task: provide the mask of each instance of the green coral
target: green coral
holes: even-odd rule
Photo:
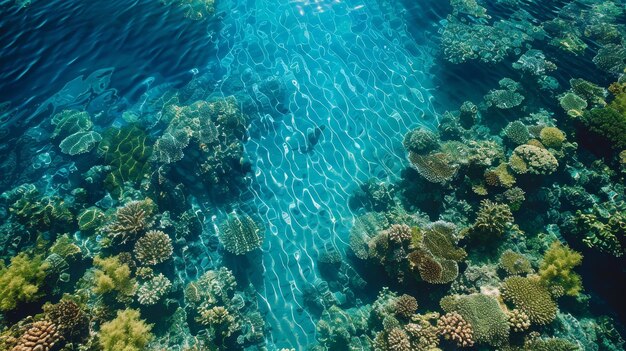
[[[624,247],[623,242],[626,237],[626,213],[624,203],[617,204],[609,202],[594,205],[592,208],[585,211],[577,211],[574,219],[576,225],[574,229],[576,233],[584,237],[582,241],[586,246],[611,254],[616,257],[621,257],[624,253]]]
[[[570,92],[561,96],[559,99],[560,106],[565,110],[568,115],[574,118],[581,117],[584,113],[585,109],[587,108],[588,104],[585,100],[576,94]]]
[[[580,78],[574,78],[569,81],[570,82],[571,90],[579,97],[585,100],[587,105],[596,107],[599,106],[605,106],[606,104],[605,99],[607,95],[607,90],[593,83]]]
[[[73,156],[76,155],[86,153],[92,150],[95,145],[103,139],[100,134],[96,132],[92,131],[80,131],[66,137],[59,145],[60,148],[63,153]]]
[[[444,311],[448,313],[456,312],[464,318],[472,327],[475,342],[480,343],[486,343],[493,346],[499,346],[504,344],[508,341],[509,331],[508,317],[501,308],[497,300],[493,297],[482,294],[472,294],[470,295],[453,295],[444,297],[441,301],[441,306]]]
[[[148,137],[144,130],[135,125],[131,125],[120,128],[111,127],[103,132],[102,139],[98,145],[98,152],[103,158],[105,164],[111,167],[111,171],[105,179],[105,183],[110,190],[119,190],[124,182],[139,182],[146,177],[150,172],[150,164],[148,161],[151,155],[152,150],[148,143]]]
[[[65,110],[54,115],[51,120],[51,124],[55,126],[51,136],[53,138],[65,138],[73,134],[78,132],[90,130],[93,125],[89,115],[86,111],[70,110]]]
[[[515,121],[508,124],[503,131],[505,136],[513,143],[519,145],[526,143],[531,137],[527,126],[519,121]]]
[[[566,137],[564,132],[558,128],[554,127],[546,127],[541,130],[540,135],[540,139],[542,144],[547,148],[560,149],[565,141]]]
[[[66,260],[71,259],[75,259],[79,258],[82,253],[81,248],[75,244],[68,234],[63,234],[58,237],[50,249],[50,254],[56,254]]]
[[[505,279],[502,285],[502,295],[505,300],[513,303],[518,309],[527,314],[531,322],[535,324],[542,325],[548,324],[556,318],[557,306],[546,286],[542,284],[538,277],[525,277],[513,276]]]
[[[433,132],[425,128],[416,128],[405,135],[403,142],[404,147],[407,151],[416,153],[420,154],[427,153],[433,151],[438,147],[439,143],[439,137]]]
[[[582,288],[582,281],[580,276],[572,270],[574,267],[579,266],[582,262],[582,255],[555,240],[546,252],[540,265],[539,270],[540,281],[547,286],[551,286],[555,285],[563,289],[565,295],[574,296],[578,295]]]
[[[621,112],[610,106],[605,108],[595,108],[589,111],[586,111],[583,117],[583,122],[588,128],[592,132],[607,140],[612,148],[616,150],[623,150],[626,146],[626,113]]]
[[[459,271],[458,262],[463,260],[467,254],[464,249],[457,246],[458,242],[456,235],[456,228],[453,224],[441,221],[430,224],[419,232],[419,238],[412,238],[412,244],[415,250],[408,255],[408,257],[411,267],[419,272],[421,278],[425,281],[434,284],[444,284],[449,283],[457,277]]]
[[[241,255],[254,250],[260,247],[262,243],[262,237],[260,234],[261,230],[254,220],[249,216],[245,214],[240,214],[233,212],[221,223],[219,235],[222,243],[227,251],[236,255]]]
[[[502,253],[499,261],[499,265],[507,274],[512,275],[520,275],[532,273],[533,269],[530,262],[527,257],[519,253],[515,252],[511,250],[507,250]]]
[[[124,300],[133,295],[135,290],[135,281],[131,277],[131,271],[129,266],[121,261],[119,255],[106,258],[95,257],[93,261],[95,269],[94,278],[93,292],[97,294],[104,294],[114,292],[118,293],[117,299]]]
[[[11,259],[11,264],[7,267],[0,261],[0,310],[5,312],[16,309],[20,303],[35,301],[45,295],[42,289],[49,265],[44,260],[42,256],[38,255],[30,257],[25,253],[21,253]]]
[[[153,337],[151,332],[152,326],[142,321],[139,310],[130,309],[126,309],[117,312],[116,318],[103,324],[100,329],[99,338],[99,343],[104,351],[141,351],[145,350],[147,345]]]
[[[9,206],[9,212],[15,216],[19,222],[29,229],[40,231],[44,231],[59,227],[64,228],[68,227],[73,220],[73,215],[70,210],[68,205],[59,196],[43,196],[33,184],[26,184],[18,187],[12,191],[14,195],[9,195],[12,200]]]
[[[472,227],[473,234],[490,238],[502,236],[507,229],[511,226],[514,218],[509,206],[505,204],[497,203],[487,200],[482,200],[477,215],[476,219]]]
[[[104,212],[97,207],[93,206],[86,209],[79,213],[77,217],[78,225],[80,230],[86,232],[91,232],[95,230],[101,226],[106,220]]]

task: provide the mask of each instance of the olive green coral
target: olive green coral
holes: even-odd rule
[[[140,317],[140,311],[132,309],[125,309],[117,312],[116,318],[103,324],[100,329],[99,338],[100,345],[104,351],[143,351],[153,336],[151,332],[152,326],[146,323]]]
[[[582,289],[582,281],[580,276],[572,270],[582,263],[582,255],[557,241],[555,241],[545,253],[539,268],[539,275],[541,282],[548,286],[556,285],[563,289],[565,294],[571,296],[577,296]]]
[[[49,266],[40,255],[30,257],[25,253],[21,253],[11,259],[11,264],[7,267],[0,261],[0,311],[7,311],[14,310],[18,305],[22,303],[35,301],[44,295],[42,288]]]
[[[511,226],[514,219],[510,208],[508,205],[494,202],[487,200],[482,200],[474,223],[472,229],[473,234],[483,237],[501,237],[507,229]]]
[[[502,269],[509,275],[519,275],[528,274],[534,272],[530,262],[527,257],[517,252],[510,250],[505,250],[500,257],[499,264]]]
[[[118,292],[119,294],[118,299],[123,299],[133,295],[135,289],[134,286],[134,281],[131,277],[131,271],[129,265],[122,262],[119,255],[106,258],[95,257],[93,262],[95,267],[93,292],[97,294],[103,294],[111,292]]]

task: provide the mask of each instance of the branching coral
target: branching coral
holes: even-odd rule
[[[395,299],[395,310],[397,315],[404,318],[408,318],[413,315],[416,311],[418,307],[417,300],[412,296],[404,294]]]
[[[245,214],[240,214],[233,212],[221,223],[219,235],[222,243],[227,251],[236,255],[243,255],[260,247],[262,243],[261,229],[259,227],[251,217]]]
[[[580,276],[573,271],[573,268],[582,263],[582,255],[555,240],[545,254],[539,268],[539,276],[542,283],[548,286],[556,285],[563,289],[565,295],[577,296],[582,288],[582,281]]]
[[[18,305],[22,303],[35,301],[44,295],[42,288],[49,267],[40,255],[29,257],[26,253],[21,253],[11,259],[11,264],[7,267],[0,261],[0,310],[5,312],[15,309]]]
[[[490,238],[502,236],[507,229],[511,226],[514,219],[511,210],[508,205],[493,202],[489,200],[482,200],[475,221],[472,227],[472,233],[484,237],[490,237]]]
[[[125,243],[134,241],[139,235],[152,226],[153,221],[151,216],[154,208],[154,204],[150,198],[142,201],[131,201],[122,206],[117,209],[114,220],[103,228],[104,231],[114,242]]]
[[[444,339],[454,341],[458,347],[470,347],[474,345],[473,336],[473,330],[470,324],[457,312],[450,312],[440,317],[437,322],[438,334],[441,335]]]
[[[170,291],[172,285],[169,279],[162,274],[158,274],[147,281],[139,285],[136,293],[138,302],[143,305],[154,305],[164,296]]]
[[[135,245],[134,252],[137,260],[143,264],[150,265],[155,265],[164,262],[172,255],[173,249],[169,236],[160,230],[151,230],[138,240]]]
[[[540,325],[544,325],[550,323],[556,316],[557,306],[547,288],[542,284],[538,278],[534,277],[525,277],[513,276],[505,279],[502,286],[502,295],[504,299],[513,303],[516,307],[527,315],[532,323]]]
[[[100,329],[99,338],[100,345],[104,351],[140,351],[144,350],[148,343],[153,337],[151,332],[152,326],[145,323],[140,317],[140,311],[131,309],[125,309],[117,312],[116,318],[103,324]]]
[[[120,256],[116,256],[105,258],[101,258],[97,256],[94,259],[94,265],[96,268],[94,276],[94,282],[93,291],[97,294],[104,294],[115,291],[119,293],[118,299],[125,299],[133,295],[135,289],[134,286],[134,281],[131,277],[130,267],[126,264],[121,262]]]
[[[89,319],[81,307],[74,301],[64,299],[56,304],[48,304],[44,305],[44,312],[47,319],[55,325],[60,336],[62,336],[67,342],[80,342],[89,335]]]
[[[507,313],[508,321],[512,331],[517,332],[521,332],[525,331],[529,329],[531,325],[530,319],[526,313],[518,309],[512,309]]]

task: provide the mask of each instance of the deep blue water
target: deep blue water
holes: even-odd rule
[[[467,66],[438,65],[436,35],[451,7],[444,1],[358,0],[217,1],[217,14],[207,21],[185,19],[183,10],[153,0],[35,1],[22,9],[5,0],[0,5],[0,101],[11,101],[11,109],[0,121],[0,151],[17,149],[18,169],[4,175],[2,192],[11,184],[37,177],[71,173],[72,162],[46,162],[61,157],[37,132],[53,113],[69,107],[81,107],[97,116],[101,124],[119,124],[121,113],[132,106],[136,109],[146,91],[182,87],[196,78],[206,95],[227,96],[237,92],[245,98],[245,112],[253,116],[245,152],[252,164],[248,190],[242,193],[238,207],[255,212],[266,226],[260,266],[247,267],[270,328],[270,347],[293,347],[299,350],[314,343],[316,319],[300,301],[305,288],[322,282],[316,262],[320,252],[332,247],[347,256],[349,230],[355,218],[347,203],[356,185],[373,177],[389,182],[398,180],[405,166],[405,152],[401,143],[403,134],[418,126],[434,127],[438,114],[471,98],[481,98],[507,72],[489,69],[467,72]],[[186,258],[178,279],[185,281],[196,278],[199,272],[216,264],[214,248],[203,244],[203,249]],[[231,210],[206,200],[198,205],[207,215],[206,228],[216,225],[213,215]],[[305,153],[299,151],[307,142],[307,134],[323,125],[325,131],[315,149]],[[277,81],[282,95],[276,98],[260,82]],[[29,145],[15,145],[24,133],[34,137]],[[555,75],[563,83],[572,77],[563,69]],[[576,69],[580,61],[558,63]],[[549,12],[549,6],[540,9],[523,1],[521,5]]]

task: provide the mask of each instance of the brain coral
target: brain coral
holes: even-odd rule
[[[556,316],[557,310],[557,306],[550,293],[546,287],[535,277],[525,277],[513,276],[505,279],[502,286],[502,295],[506,301],[512,302],[516,307],[527,315],[532,323],[540,325],[544,325],[550,323]]]

